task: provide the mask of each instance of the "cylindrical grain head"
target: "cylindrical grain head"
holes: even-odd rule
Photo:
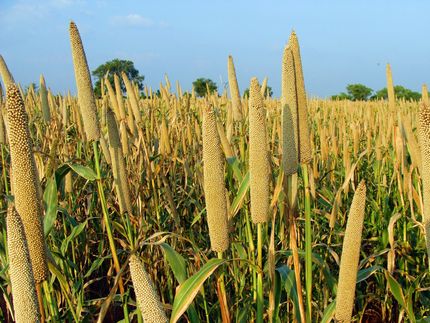
[[[119,120],[121,121],[126,119],[125,107],[124,106],[122,89],[120,79],[118,75],[116,74],[114,74],[114,83],[117,100],[120,116]]]
[[[129,261],[130,271],[137,302],[138,305],[145,323],[159,323],[168,322],[168,320],[158,295],[148,274],[144,268],[143,265],[136,255],[132,255]]]
[[[343,243],[337,291],[335,317],[338,322],[351,322],[351,318],[353,310],[354,301],[360,251],[366,196],[366,186],[364,180],[358,185],[354,195],[349,214]]]
[[[269,190],[270,180],[269,176],[270,168],[267,142],[266,115],[259,84],[257,78],[252,78],[250,86],[249,109],[249,161],[250,183],[251,207],[251,215],[253,223],[264,223],[268,221],[269,205]]]
[[[14,79],[7,66],[6,63],[1,55],[0,56],[0,74],[3,80],[4,87],[7,89],[8,85],[14,83]]]
[[[423,200],[424,204],[423,217],[423,224],[425,229],[426,239],[426,244],[429,260],[430,258],[430,107],[424,104],[420,107],[419,116],[418,133],[419,137],[419,141],[421,152],[421,160],[422,166],[421,170],[421,175],[423,186]]]
[[[266,96],[267,86],[268,77],[265,77],[263,80],[261,87],[261,94],[263,98],[263,100]]]
[[[232,102],[233,116],[234,120],[237,121],[242,120],[241,98],[240,95],[235,69],[232,56],[230,55],[228,58],[228,78],[231,98]]]
[[[9,272],[11,281],[15,319],[16,323],[36,322],[40,322],[40,316],[35,287],[35,283],[33,275],[26,237],[24,231],[21,219],[14,206],[9,205],[6,219],[7,239],[7,243],[9,259]]]
[[[74,22],[70,22],[70,37],[73,61],[78,95],[78,100],[80,109],[84,123],[84,127],[88,141],[100,139],[100,130],[99,121],[97,115],[97,109],[91,81],[89,69],[84,49],[78,29]]]
[[[164,116],[162,118],[161,126],[160,145],[160,153],[163,155],[170,155],[172,150],[171,149],[169,138],[169,131],[168,129],[166,120]]]
[[[290,37],[289,42],[293,54],[296,78],[296,85],[298,109],[298,132],[299,162],[303,164],[304,163],[309,163],[312,159],[312,151],[309,136],[308,122],[307,101],[305,89],[303,71],[302,67],[300,51],[298,39],[294,31],[293,31]]]
[[[139,109],[138,101],[133,88],[132,84],[129,79],[126,73],[122,72],[121,75],[123,80],[126,87],[127,94],[131,108],[136,124],[139,124],[141,121],[141,117]]]
[[[282,114],[282,163],[284,170],[286,176],[296,173],[298,166],[298,143],[297,120],[297,102],[296,81],[296,77],[293,54],[290,46],[286,46],[284,50],[282,65],[282,94],[281,98]]]
[[[386,67],[386,72],[387,90],[389,107],[392,109],[396,108],[395,107],[395,94],[392,75],[390,64],[387,64]]]
[[[131,214],[132,208],[128,183],[126,167],[125,160],[122,153],[122,147],[118,129],[117,124],[114,113],[108,108],[107,115],[107,121],[108,135],[110,154],[112,162],[112,167],[115,187],[120,207],[121,215],[126,211]]]
[[[46,279],[48,274],[46,259],[46,253],[42,221],[43,211],[41,203],[42,198],[40,195],[41,190],[32,149],[32,144],[28,124],[28,120],[23,101],[18,88],[15,84],[10,84],[7,90],[7,102],[8,136],[10,148],[11,164],[11,168],[13,181],[12,186],[15,199],[15,207],[21,217],[27,239],[34,277],[37,283]]]
[[[422,86],[422,103],[426,105],[429,105],[430,104],[429,99],[428,91],[427,86],[428,85],[424,84]]]
[[[40,75],[40,91],[39,89],[40,96],[40,100],[41,104],[42,114],[44,121],[48,123],[49,122],[51,117],[50,112],[50,110],[48,102],[48,96],[45,81],[43,75]]]
[[[111,105],[116,115],[116,118],[119,120],[121,117],[119,110],[119,108],[117,98],[113,89],[110,81],[108,77],[106,75],[105,79],[105,83],[108,91],[109,99]]]
[[[106,163],[110,165],[111,163],[111,158],[108,145],[106,140],[104,136],[102,134],[99,139],[100,140],[100,144],[102,151],[104,158],[105,156]]]
[[[204,182],[204,189],[210,240],[212,250],[218,252],[223,252],[229,247],[228,226],[228,210],[226,201],[227,199],[224,175],[224,160],[214,112],[210,107],[206,106],[203,109],[203,160]]]
[[[223,125],[219,122],[217,122],[217,124],[218,134],[219,134],[222,146],[226,159],[227,159],[235,157],[235,155],[231,147],[230,143],[227,138],[225,134]]]

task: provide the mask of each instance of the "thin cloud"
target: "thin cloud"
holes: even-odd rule
[[[127,26],[140,27],[150,27],[155,25],[154,21],[148,18],[142,16],[138,14],[128,14],[130,15],[122,16],[116,16],[112,18],[112,23],[115,25]]]

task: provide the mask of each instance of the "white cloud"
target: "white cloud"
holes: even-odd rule
[[[53,14],[59,10],[64,10],[76,5],[84,6],[87,0],[41,0],[37,1],[25,0],[18,0],[9,6],[7,6],[0,11],[0,20],[8,24],[14,25],[23,22],[42,20]]]
[[[130,15],[122,16],[116,16],[112,18],[112,22],[114,25],[133,26],[139,26],[148,27],[153,26],[155,25],[154,21],[148,18],[142,16],[138,14],[128,14]]]

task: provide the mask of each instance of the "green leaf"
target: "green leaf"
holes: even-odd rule
[[[236,196],[233,201],[231,205],[230,210],[231,217],[234,217],[238,212],[242,206],[243,202],[244,199],[249,189],[250,183],[249,184],[250,176],[249,172],[247,172],[247,173],[243,179],[240,186]]]
[[[112,258],[112,256],[110,255],[104,257],[98,258],[93,262],[89,270],[84,276],[84,278],[86,278],[90,277],[90,275],[102,265],[105,259],[110,258]]]
[[[186,264],[186,260],[167,243],[163,243],[159,246],[161,246],[164,252],[165,257],[171,268],[178,283],[181,284],[187,279]],[[187,310],[191,322],[199,322],[198,314],[192,303]]]
[[[81,233],[87,224],[88,220],[88,218],[86,221],[76,226],[72,229],[72,231],[69,236],[65,239],[63,241],[61,245],[61,251],[63,256],[68,247],[68,244],[77,236]]]
[[[171,268],[175,277],[180,284],[181,284],[185,281],[187,277],[186,270],[186,266],[185,259],[178,253],[168,244],[167,243],[163,243],[159,246],[161,246],[164,252],[165,257]]]
[[[359,270],[357,276],[357,280],[356,282],[357,284],[363,281],[364,281],[378,271],[382,270],[382,267],[378,266],[371,266],[371,267]]]
[[[202,286],[206,279],[211,276],[214,271],[221,265],[227,262],[226,260],[218,259],[214,258],[209,260],[199,271],[189,278],[182,284],[178,288],[175,297],[172,309],[171,318],[170,322],[174,323],[178,321],[182,314],[186,311],[188,307],[192,302]]]
[[[294,304],[294,310],[297,322],[301,322],[301,318],[300,314],[299,303],[297,292],[295,275],[294,271],[289,268],[288,266],[284,265],[283,266],[276,268],[276,273],[278,273],[280,278],[281,278],[281,283],[285,288],[286,291],[289,298],[291,298]]]
[[[389,287],[393,295],[399,304],[406,310],[407,310],[405,302],[405,299],[402,288],[398,282],[392,277],[390,273],[387,272],[387,279]]]
[[[249,317],[251,310],[251,304],[247,302],[244,308],[240,310],[239,314],[236,320],[236,322],[241,323],[246,323],[250,322]]]
[[[274,297],[275,301],[274,302],[273,319],[275,320],[279,320],[279,316],[278,318],[279,312],[279,308],[281,297],[282,285],[282,279],[280,274],[276,269],[275,272],[275,280],[274,282],[275,286],[274,291],[275,289]]]
[[[48,181],[43,195],[43,199],[46,206],[46,210],[45,215],[43,219],[44,225],[44,233],[45,237],[47,237],[52,228],[57,215],[57,203],[58,205],[57,186],[55,177],[51,177]]]
[[[243,178],[242,173],[239,167],[240,165],[239,161],[237,157],[229,157],[228,159],[227,157],[228,167],[231,168],[235,177],[238,182],[242,182]]]
[[[60,186],[61,182],[66,175],[71,169],[69,165],[68,164],[64,164],[62,165],[56,169],[55,174],[55,178],[57,186],[57,187]]]
[[[336,302],[334,301],[329,305],[328,305],[324,312],[323,316],[321,320],[321,323],[327,323],[331,322],[332,318],[334,317],[335,309]]]
[[[69,165],[77,174],[86,179],[90,181],[93,181],[97,179],[97,175],[94,171],[94,170],[86,166],[81,165],[77,164],[69,164]]]

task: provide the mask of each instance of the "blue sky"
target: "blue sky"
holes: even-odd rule
[[[75,86],[68,31],[69,20],[74,20],[79,28],[91,70],[108,60],[115,58],[132,60],[145,79],[147,85],[157,88],[167,72],[172,85],[177,79],[184,89],[190,89],[192,81],[199,77],[212,78],[220,89],[227,80],[227,56],[233,55],[241,91],[248,87],[251,77],[256,76],[261,80],[266,75],[277,97],[280,93],[281,65],[282,51],[292,29],[296,30],[300,41],[306,88],[309,95],[323,97],[343,91],[348,83],[362,83],[376,90],[385,86],[385,65],[388,61],[392,67],[394,83],[419,91],[423,83],[430,82],[430,44],[428,40],[430,1],[347,1],[343,0],[323,1],[212,1],[186,0],[182,1],[94,0],[0,0],[0,50],[16,80],[24,86],[32,82],[38,82],[40,73],[44,75],[48,86],[55,92],[75,91]]]

